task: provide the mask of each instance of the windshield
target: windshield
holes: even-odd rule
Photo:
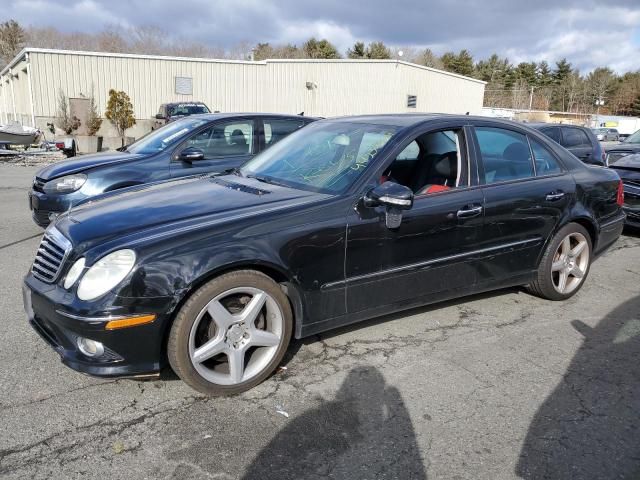
[[[597,134],[601,134],[606,133],[606,130],[604,129],[593,129],[593,132]]]
[[[185,118],[171,123],[156,130],[141,138],[127,147],[125,151],[138,154],[151,154],[163,151],[170,145],[182,139],[188,134],[199,127],[207,123],[207,119]]]
[[[610,163],[611,166],[619,167],[640,168],[640,154],[631,154],[633,155],[628,155],[621,157]]]
[[[245,164],[239,172],[244,176],[257,178],[267,182],[283,184],[295,188],[326,193],[339,193],[345,191],[366,169],[379,152],[397,131],[399,127],[340,122],[318,122],[310,125],[289,136]]]
[[[167,116],[182,116],[198,114],[210,113],[209,109],[203,104],[179,104],[167,106]]]
[[[627,138],[624,142],[625,143],[640,143],[640,130],[638,130]]]

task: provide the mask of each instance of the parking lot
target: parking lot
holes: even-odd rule
[[[640,234],[628,232],[594,264],[582,292],[564,303],[545,302],[516,288],[414,310],[295,342],[278,373],[251,391],[233,398],[207,398],[193,391],[169,372],[154,380],[102,380],[84,376],[63,366],[54,352],[29,327],[22,309],[21,280],[29,267],[42,232],[30,220],[26,194],[36,168],[0,164],[0,263],[3,272],[0,281],[0,475],[4,478],[174,478],[178,479],[239,478],[498,479],[521,478],[640,478],[640,288]]]

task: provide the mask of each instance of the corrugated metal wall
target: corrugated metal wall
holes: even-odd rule
[[[466,113],[481,113],[485,83],[434,70],[394,61],[300,61],[272,60],[265,62],[238,62],[92,54],[88,53],[32,50],[28,53],[31,67],[34,115],[38,118],[50,118],[56,115],[58,93],[60,88],[69,98],[90,95],[92,88],[101,113],[105,110],[109,89],[125,90],[131,98],[136,118],[147,121],[156,113],[160,104],[165,102],[200,100],[208,104],[210,108],[224,112],[247,111],[294,113],[304,112],[308,115],[330,116],[371,113],[423,112]],[[24,61],[12,67],[15,107],[18,119],[29,125],[31,108]],[[12,119],[13,107],[8,76],[6,71],[0,80],[0,120],[4,121],[7,114]],[[193,95],[175,94],[175,76],[191,77],[193,82]],[[416,108],[407,108],[407,95],[417,95]]]
[[[166,102],[200,100],[210,103],[220,110],[241,110],[250,111],[258,108],[256,95],[257,71],[256,66],[248,63],[212,63],[159,59],[41,53],[33,53],[31,59],[34,75],[34,97],[38,99],[36,110],[36,116],[55,116],[57,94],[60,87],[70,97],[90,94],[92,86],[100,111],[105,111],[109,89],[123,90],[130,96],[137,118],[147,119],[157,113],[159,105]],[[193,78],[193,95],[180,95],[175,93],[175,76],[184,76]]]
[[[330,116],[373,113],[429,112],[456,113],[479,113],[483,103],[484,83],[399,62],[289,62],[269,61],[266,65],[266,73],[263,78],[264,110],[277,110],[285,106],[288,112],[304,112],[309,115]],[[416,108],[407,108],[407,95],[417,95]]]

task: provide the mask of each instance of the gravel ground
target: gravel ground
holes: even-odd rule
[[[0,311],[0,477],[8,479],[121,479],[299,478],[382,479],[640,478],[640,290],[640,235],[630,232],[594,264],[585,286],[578,295],[563,304],[544,301],[513,288],[398,314],[293,343],[283,370],[255,389],[233,398],[205,398],[168,374],[156,381],[98,380],[64,368],[55,353],[28,327],[21,305],[20,282],[30,264],[42,231],[29,220],[26,193],[36,168],[0,165],[0,204],[3,210],[0,226]]]

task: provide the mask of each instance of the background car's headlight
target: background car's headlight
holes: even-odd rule
[[[85,265],[85,259],[86,258],[82,257],[74,263],[68,272],[65,278],[64,285],[64,289],[69,289],[78,279],[84,269]]]
[[[110,290],[120,283],[129,273],[135,264],[136,256],[134,251],[129,249],[124,249],[112,253],[105,256],[88,269],[80,281],[77,291],[78,298],[82,300],[92,300],[102,295]]]
[[[70,175],[51,180],[44,185],[43,190],[47,193],[70,193],[79,190],[83,186],[87,179],[86,174],[73,174],[75,175]]]

